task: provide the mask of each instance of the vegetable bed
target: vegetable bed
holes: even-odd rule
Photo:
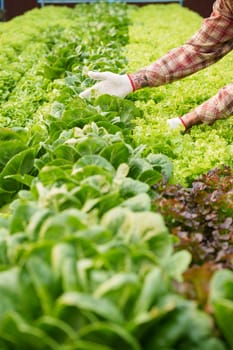
[[[79,98],[79,93],[93,83],[86,75],[88,70],[109,70],[120,73],[145,65],[171,47],[184,41],[201,22],[198,16],[176,5],[160,5],[137,8],[119,4],[78,5],[75,9],[47,6],[41,10],[36,9],[0,26],[1,61],[0,76],[0,150],[0,348],[4,350],[40,349],[47,350],[153,350],[191,349],[220,350],[233,348],[231,327],[233,320],[232,225],[232,118],[219,122],[214,127],[200,126],[183,135],[178,132],[168,132],[165,126],[165,119],[188,110],[212,93],[217,83],[224,84],[228,82],[222,71],[230,70],[231,54],[217,64],[222,65],[219,75],[207,70],[172,86],[140,91],[123,100],[106,95],[87,101]],[[208,202],[208,207],[211,225],[206,228],[198,210]],[[183,204],[171,202],[178,191],[184,197]],[[195,203],[198,198],[194,219],[190,205]],[[203,91],[195,88],[199,81],[204,82]],[[181,34],[170,37],[179,28]],[[151,34],[156,40],[151,47]],[[197,250],[197,242],[201,242],[201,250]],[[189,154],[188,149],[192,149],[192,159]],[[206,72],[211,76],[204,80]]]
[[[137,144],[146,144],[146,152],[160,152],[167,155],[173,160],[174,168],[174,183],[180,182],[185,185],[189,185],[193,179],[205,172],[224,163],[232,167],[233,153],[232,143],[233,139],[233,117],[215,122],[213,126],[203,125],[194,127],[184,135],[167,130],[166,119],[181,116],[190,111],[195,107],[216,94],[220,88],[232,82],[232,74],[231,69],[233,62],[233,53],[230,53],[217,63],[184,79],[165,86],[140,90],[133,94],[131,99],[135,101],[136,106],[144,111],[144,118],[137,119],[134,131],[134,139]],[[127,47],[126,55],[128,59],[128,70],[133,72],[151,63],[173,48],[183,44],[187,40],[198,30],[201,24],[201,18],[195,13],[176,5],[162,6],[146,6],[140,9],[130,10],[132,24],[129,28],[130,41]]]

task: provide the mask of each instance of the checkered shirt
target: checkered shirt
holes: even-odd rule
[[[158,86],[172,82],[192,74],[216,62],[233,49],[233,0],[217,0],[214,4],[212,13],[209,18],[204,19],[200,30],[195,33],[191,39],[182,46],[174,49],[170,51],[160,59],[148,66],[135,73],[128,75],[134,90],[136,90],[147,86],[152,87]],[[202,122],[210,124],[216,120],[233,114],[233,84],[229,84],[221,89],[217,94],[187,114],[182,116],[182,120],[187,127]]]

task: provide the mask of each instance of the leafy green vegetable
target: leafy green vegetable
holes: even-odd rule
[[[210,299],[213,309],[214,314],[218,325],[222,331],[231,349],[233,345],[233,338],[231,328],[233,317],[233,272],[229,270],[223,270],[221,271],[217,271],[214,276],[211,283],[211,288]]]
[[[133,138],[136,145],[145,144],[144,156],[152,152],[166,154],[173,162],[174,170],[173,183],[180,183],[188,187],[196,177],[220,165],[225,164],[232,167],[233,152],[232,145],[233,136],[232,117],[218,121],[212,126],[204,125],[194,126],[190,131],[183,134],[175,130],[169,130],[166,123],[167,119],[184,115],[197,106],[215,94],[217,90],[231,82],[230,73],[233,57],[232,52],[218,63],[184,79],[161,87],[141,89],[130,95],[128,99],[135,101],[135,105],[142,111],[143,116],[135,119],[135,127],[133,131]],[[128,60],[128,72],[135,72],[157,60],[170,50],[184,44],[199,28],[201,24],[201,18],[197,14],[175,4],[167,6],[146,6],[138,8],[130,8],[129,15],[131,22],[129,29],[129,42],[126,48],[126,56]]]
[[[0,26],[1,55],[0,88],[1,95],[0,120],[4,128],[0,129],[0,205],[7,204],[0,210],[0,349],[32,349],[64,350],[163,349],[225,349],[224,343],[216,338],[211,315],[199,310],[196,304],[179,295],[177,285],[182,286],[183,276],[189,265],[192,256],[186,251],[175,252],[173,246],[176,240],[168,231],[165,218],[154,212],[151,203],[158,182],[173,181],[173,163],[182,170],[182,164],[176,164],[183,139],[190,146],[190,135],[172,134],[160,131],[156,134],[142,105],[150,96],[148,90],[123,99],[106,95],[87,101],[79,98],[78,93],[93,83],[86,75],[87,70],[109,70],[124,74],[126,66],[124,45],[129,41],[128,5],[98,3],[78,6],[73,8],[47,6],[42,9],[37,9]],[[221,145],[218,155],[226,151],[225,129],[220,130],[214,141]],[[175,8],[182,18],[185,8],[170,6],[173,23],[180,23]],[[229,302],[229,292],[223,295],[213,291],[213,301]],[[139,129],[138,120],[148,125],[143,132],[143,145],[140,138],[134,138]],[[157,104],[164,102],[164,89],[152,97]],[[180,178],[188,180],[198,172],[188,171],[184,168]],[[195,141],[199,156],[207,144]],[[155,117],[154,102],[148,101],[147,107]],[[218,323],[228,341],[228,331]],[[158,5],[159,17],[166,8]],[[229,308],[222,313],[229,318]],[[195,158],[193,164],[202,163]],[[148,144],[153,139],[153,148]]]

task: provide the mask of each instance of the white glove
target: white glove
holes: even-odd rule
[[[107,94],[124,98],[126,95],[133,91],[133,89],[130,81],[127,75],[121,75],[110,72],[93,72],[89,71],[88,74],[89,77],[95,80],[99,80],[101,82],[96,83],[93,87],[89,88],[82,92],[79,96],[82,98],[88,98],[92,96],[92,95],[97,96],[104,94]]]
[[[178,117],[170,119],[169,120],[168,118],[167,123],[169,127],[169,129],[175,129],[180,128],[181,130],[183,130],[181,129],[186,130],[184,123],[180,120],[182,119]]]

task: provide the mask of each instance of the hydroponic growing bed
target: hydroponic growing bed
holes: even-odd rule
[[[1,55],[0,88],[1,93],[0,134],[0,348],[4,350],[26,349],[61,350],[155,350],[220,350],[233,348],[232,328],[233,318],[232,228],[232,183],[232,118],[218,122],[213,126],[199,126],[184,134],[166,129],[166,119],[186,112],[228,82],[228,72],[232,63],[232,54],[226,57],[215,66],[170,86],[139,91],[124,100],[106,95],[87,101],[79,98],[79,93],[93,83],[86,75],[88,70],[108,70],[120,73],[137,70],[187,39],[200,24],[200,17],[177,5],[156,5],[137,8],[125,4],[99,4],[79,5],[74,9],[50,6],[32,11],[0,26]]]

